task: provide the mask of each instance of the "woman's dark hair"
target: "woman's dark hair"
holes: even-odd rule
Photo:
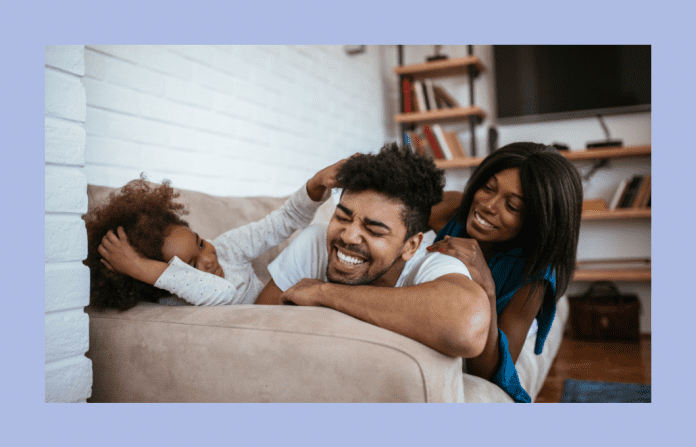
[[[437,168],[432,160],[416,153],[407,148],[401,148],[395,143],[385,144],[377,154],[359,154],[348,159],[343,165],[337,175],[338,182],[345,192],[358,192],[373,190],[403,203],[405,207],[402,218],[407,230],[405,240],[420,232],[429,230],[428,222],[432,206],[442,201],[445,182],[444,171]]]
[[[464,191],[462,201],[457,211],[457,220],[462,223],[466,222],[475,194],[494,174],[509,168],[518,168],[524,197],[524,207],[522,213],[523,225],[517,237],[507,245],[511,247],[521,247],[526,260],[523,274],[529,279],[540,276],[549,265],[556,271],[556,297],[560,297],[565,291],[575,269],[583,198],[582,183],[578,172],[571,162],[563,156],[554,148],[535,143],[521,142],[507,145],[488,155],[473,173]]]
[[[139,254],[147,258],[164,261],[162,250],[164,240],[169,233],[172,225],[189,225],[179,217],[186,213],[183,205],[173,201],[178,196],[166,180],[162,185],[151,186],[143,179],[131,181],[120,190],[112,192],[107,203],[95,208],[84,215],[88,238],[88,258],[82,262],[90,268],[90,304],[96,307],[126,310],[134,306],[141,301],[157,302],[159,298],[170,294],[166,291],[124,275],[109,270],[102,263],[98,248],[103,238],[110,229],[116,232],[118,226],[123,226],[130,244]]]

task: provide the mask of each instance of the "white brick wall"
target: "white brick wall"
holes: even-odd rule
[[[86,137],[83,125],[86,115],[85,90],[80,78],[85,74],[84,46],[46,46],[45,55],[45,307],[45,402],[83,402],[91,395],[92,375],[91,362],[84,355],[89,346],[88,317],[83,308],[89,303],[89,269],[80,262],[88,255],[85,226],[80,216],[87,211],[86,176],[81,170],[84,165]]]
[[[172,180],[174,186],[220,195],[289,195],[318,170],[357,151],[369,152],[378,150],[388,139],[384,116],[383,88],[380,72],[382,61],[380,48],[370,46],[366,53],[352,57],[345,54],[342,46],[86,46],[85,51],[85,77],[81,80],[87,93],[85,172],[88,183],[119,187],[145,172],[152,181]]]

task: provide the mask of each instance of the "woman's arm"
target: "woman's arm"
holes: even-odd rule
[[[516,362],[520,354],[528,335],[529,330],[543,303],[544,298],[547,285],[546,282],[540,281],[526,284],[516,291],[509,303],[497,317],[498,327],[505,333],[508,340],[508,347],[513,361]]]
[[[500,314],[496,313],[495,303],[491,307],[492,317],[487,341],[483,353],[478,357],[467,359],[467,372],[476,376],[491,380],[500,367],[499,333],[498,328],[505,334],[508,340],[508,346],[513,362],[517,361],[527,337],[529,329],[541,306],[543,300],[545,287],[542,285],[534,289],[533,284],[529,283],[517,290],[508,304]]]
[[[436,233],[440,231],[455,214],[461,202],[463,196],[463,192],[453,191],[445,191],[441,202],[433,206],[431,210],[431,215],[428,223],[431,229],[435,231]]]
[[[545,290],[545,283],[534,282],[526,284],[517,290],[504,310],[498,316],[496,308],[496,288],[487,263],[477,241],[473,239],[456,238],[445,236],[444,240],[438,242],[428,247],[428,251],[438,251],[456,258],[463,262],[468,268],[473,280],[485,290],[488,297],[491,318],[486,343],[482,354],[474,358],[467,359],[467,372],[474,375],[490,380],[500,367],[499,328],[504,332],[508,340],[508,345],[513,361],[516,361],[523,347],[528,331],[542,304]],[[540,285],[535,289],[534,284]]]

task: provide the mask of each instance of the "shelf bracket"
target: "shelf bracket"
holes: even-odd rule
[[[589,181],[595,174],[599,169],[608,165],[610,160],[606,159],[600,159],[595,162],[593,166],[583,177],[583,181]]]

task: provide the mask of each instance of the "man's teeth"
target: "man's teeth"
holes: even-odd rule
[[[479,212],[475,212],[475,217],[480,224],[488,228],[494,228],[494,226],[489,223],[482,218],[478,213]]]
[[[358,265],[364,263],[365,261],[354,257],[348,256],[342,253],[338,250],[337,251],[337,256],[340,262],[341,262],[348,265]]]

